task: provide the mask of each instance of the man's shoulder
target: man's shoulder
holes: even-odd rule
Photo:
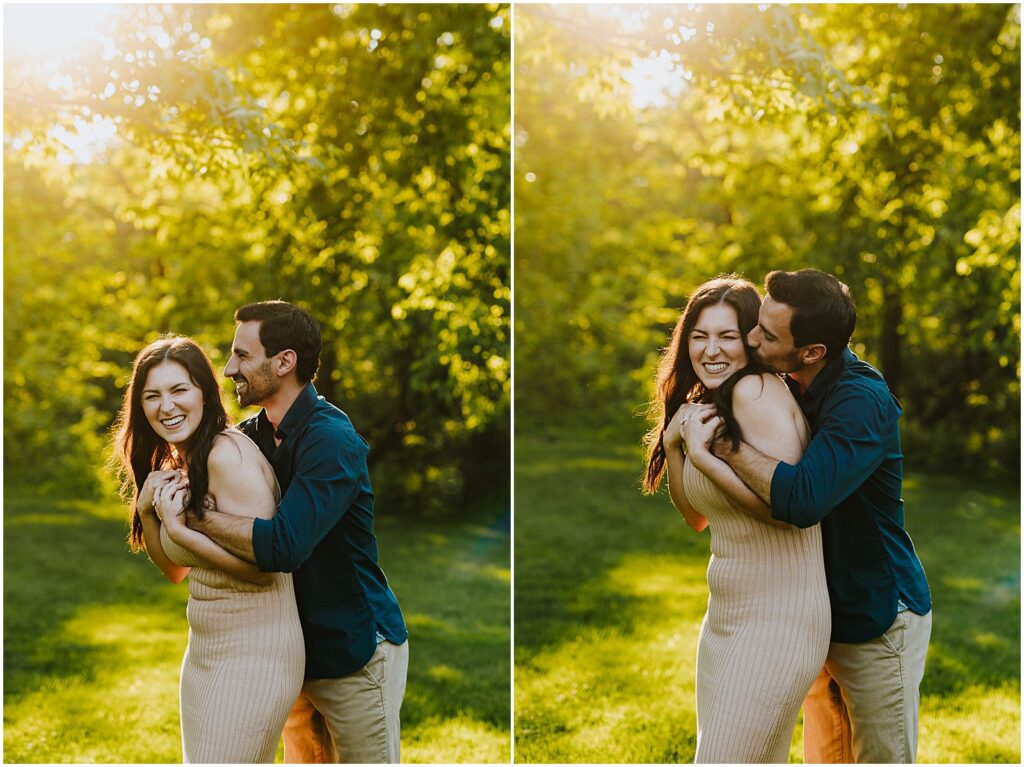
[[[897,417],[903,412],[881,372],[863,360],[855,359],[849,363],[831,386],[825,398],[824,404],[826,409],[839,408],[846,410],[857,410],[866,414],[872,411],[885,416],[893,415]]]
[[[300,443],[317,444],[350,451],[365,451],[369,448],[366,442],[356,430],[351,420],[347,414],[320,396],[307,422],[300,438]]]
[[[875,367],[861,359],[854,359],[848,363],[836,381],[836,386],[842,390],[859,390],[876,395],[890,395],[890,389],[882,373]]]

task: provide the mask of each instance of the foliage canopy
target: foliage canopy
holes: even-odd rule
[[[134,353],[160,333],[192,334],[222,366],[237,305],[281,297],[304,306],[322,322],[325,340],[318,390],[349,413],[370,442],[375,485],[390,502],[408,510],[457,506],[471,493],[506,487],[509,396],[510,8],[506,5],[256,5],[146,5],[125,7],[98,41],[50,62],[5,57],[5,346],[6,468],[29,480],[91,485]]]
[[[769,270],[814,267],[834,273],[849,284],[860,309],[853,349],[881,369],[904,406],[904,448],[909,462],[991,475],[1016,476],[1020,462],[1020,26],[1019,5],[911,5],[549,7],[521,6],[516,10],[516,414],[526,421],[622,422],[651,396],[656,355],[691,290],[709,277],[735,271],[759,282]]]

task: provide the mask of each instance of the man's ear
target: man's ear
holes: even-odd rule
[[[275,355],[273,369],[275,373],[278,377],[283,377],[296,368],[297,360],[297,355],[295,351],[290,349],[285,349]]]
[[[827,347],[823,344],[809,344],[800,348],[800,359],[804,365],[812,365],[824,359],[827,353]]]

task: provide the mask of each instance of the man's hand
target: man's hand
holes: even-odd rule
[[[204,511],[202,519],[195,515],[189,515],[185,522],[190,529],[206,534],[208,517],[205,512],[217,512],[216,500],[211,494],[207,493],[203,499],[202,507]]]
[[[718,417],[711,439],[707,444],[707,448],[710,454],[724,460],[726,455],[734,451],[731,438],[722,430],[718,429],[719,425],[724,424],[724,420]]]
[[[684,435],[686,424],[692,419],[702,418],[716,413],[715,405],[705,404],[685,403],[676,410],[666,427],[662,438],[663,446],[666,451],[689,449],[690,444]]]

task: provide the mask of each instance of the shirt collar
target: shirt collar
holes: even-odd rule
[[[288,410],[274,434],[275,439],[282,440],[289,434],[293,433],[318,402],[319,396],[312,383],[308,383],[299,394]],[[266,410],[262,409],[259,415],[259,424],[270,430],[272,426],[266,414]]]
[[[847,346],[841,355],[829,361],[822,369],[803,393],[801,397],[801,401],[808,404],[818,400],[846,368],[858,359],[856,355]]]

